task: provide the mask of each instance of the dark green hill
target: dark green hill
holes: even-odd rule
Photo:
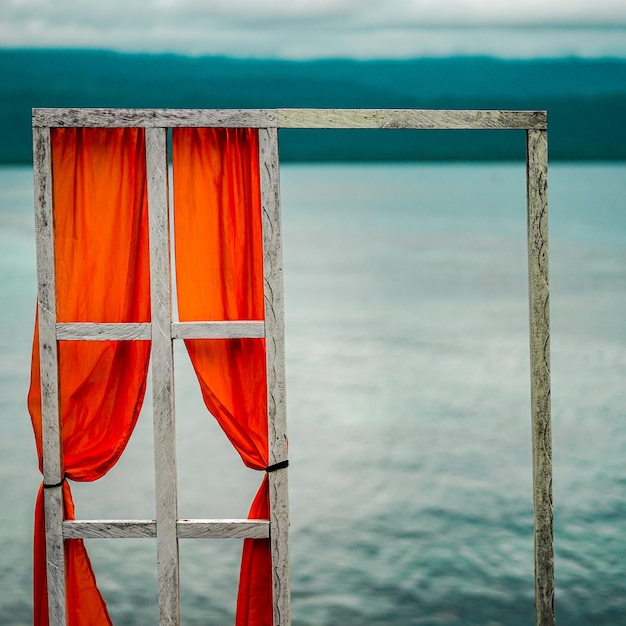
[[[29,162],[31,151],[30,111],[34,107],[53,107],[246,108],[271,107],[448,108],[548,109],[550,136],[551,159],[626,159],[626,61],[565,59],[529,61],[509,61],[487,58],[420,59],[404,61],[368,61],[330,60],[302,62],[136,54],[90,51],[0,50],[0,114],[5,123],[0,149],[0,162]],[[502,159],[522,158],[525,151],[522,132],[366,131],[281,131],[281,158],[292,160]]]

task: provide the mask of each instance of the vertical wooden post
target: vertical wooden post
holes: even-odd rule
[[[50,626],[66,626],[66,605],[64,547],[62,530],[63,516],[62,482],[64,475],[60,419],[56,330],[56,310],[53,217],[51,146],[50,128],[45,127],[33,127],[33,142],[36,240],[37,254],[39,338],[41,388],[43,466],[44,498],[49,621]]]
[[[547,130],[527,130],[527,189],[530,333],[531,393],[533,464],[534,543],[535,557],[535,605],[537,626],[551,626],[555,625],[554,596],[553,513],[552,484],[552,451],[550,386],[550,330],[548,264],[547,152]]]
[[[259,133],[259,150],[263,223],[264,271],[264,293],[267,364],[269,446],[269,465],[287,460],[284,329],[284,312],[278,156],[278,134],[276,128],[260,128]],[[288,530],[289,526],[287,467],[269,473],[270,509],[270,535],[272,558],[273,598],[274,626],[289,626],[291,622],[290,606],[289,559]]]
[[[163,128],[145,128],[148,189],[150,239],[150,267],[152,326],[152,367],[155,464],[156,517],[158,572],[159,626],[178,626],[180,622],[179,566],[177,528],[177,488],[173,356],[171,333],[171,284],[169,242],[169,213],[167,143],[167,130]]]

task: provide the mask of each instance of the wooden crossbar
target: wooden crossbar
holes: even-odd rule
[[[172,323],[172,338],[177,339],[224,339],[247,338],[265,338],[265,323],[258,321],[222,321],[218,322],[198,322]]]
[[[265,539],[270,537],[270,520],[240,519],[181,519],[176,521],[177,537],[199,539],[205,538],[242,539],[248,538],[257,539]],[[157,538],[157,525],[155,520],[65,520],[63,524],[63,539],[90,538]]]
[[[180,599],[178,565],[178,540],[188,538],[270,538],[275,626],[289,626],[291,620],[289,576],[287,468],[270,472],[270,520],[184,520],[177,517],[175,424],[172,340],[187,339],[266,338],[268,405],[269,465],[287,460],[281,231],[279,176],[278,130],[307,128],[501,130],[526,130],[527,164],[527,194],[533,484],[536,626],[554,626],[554,582],[550,392],[550,344],[547,219],[547,120],[546,111],[376,109],[256,109],[250,110],[158,109],[33,109],[33,148],[43,435],[43,475],[47,488],[44,496],[50,626],[66,626],[63,539],[109,537],[157,538],[160,626],[180,625]],[[152,319],[150,323],[103,324],[56,322],[50,129],[58,127],[145,128],[149,210]],[[169,235],[167,128],[200,127],[258,128],[264,260],[264,322],[252,320],[173,322]],[[64,520],[61,489],[63,474],[58,400],[57,341],[152,340],[156,503],[156,520]]]
[[[152,337],[152,325],[149,323],[95,323],[84,322],[80,323],[56,323],[56,338],[60,341],[106,341],[121,340],[125,341],[140,340],[150,340]]]
[[[504,130],[546,128],[546,116],[544,111],[509,111],[449,110],[357,109],[338,110],[318,109],[278,109],[277,114],[277,127],[282,128],[323,128],[346,129],[350,128],[371,129],[418,129],[490,130],[499,129]]]
[[[82,322],[78,323],[56,323],[56,340],[77,341],[152,340],[152,325],[148,323],[97,323]],[[213,322],[199,322],[171,323],[169,336],[173,339],[225,339],[248,338],[265,338],[265,323],[260,321],[215,321]]]

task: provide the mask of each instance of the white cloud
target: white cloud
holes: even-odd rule
[[[504,56],[548,56],[570,54],[585,56],[611,55],[626,56],[626,2],[622,0],[519,0],[513,3],[502,0],[337,0],[111,0],[97,3],[75,0],[0,0],[0,45],[7,47],[86,47],[141,51],[168,51],[185,53],[304,58],[331,56],[374,57],[407,57],[428,54],[494,54]]]

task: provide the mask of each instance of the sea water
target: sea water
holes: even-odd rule
[[[286,165],[281,170],[284,258],[293,620],[295,625],[523,625],[533,624],[533,561],[525,191],[524,164]],[[569,626],[626,624],[626,462],[626,164],[556,164],[549,171],[556,592],[557,622]],[[5,166],[0,169],[0,495],[0,624],[31,624],[32,511],[40,479],[26,404],[36,288],[31,169]],[[261,475],[245,468],[203,407],[188,359],[178,345],[175,353],[180,516],[190,518],[245,517]],[[155,548],[153,540],[92,540],[87,543],[100,586],[116,626],[157,624]],[[233,623],[241,543],[235,540],[181,540],[182,617],[185,625]],[[129,446],[118,465],[98,483],[73,485],[79,518],[154,518],[150,395]]]

